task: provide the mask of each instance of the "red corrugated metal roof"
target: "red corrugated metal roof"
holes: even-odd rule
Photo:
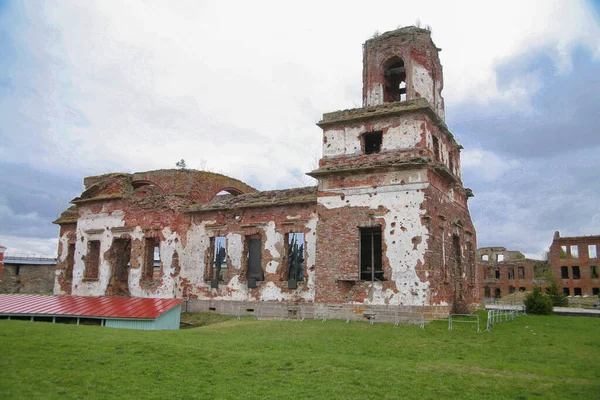
[[[49,296],[14,294],[10,295],[0,295],[0,314],[23,315],[79,316],[86,317],[129,318],[154,319],[181,303],[183,299],[133,298],[91,297],[73,296]]]

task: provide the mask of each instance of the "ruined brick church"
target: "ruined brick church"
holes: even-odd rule
[[[415,27],[406,27],[366,40],[363,49],[363,107],[324,114],[318,125],[323,129],[323,151],[318,168],[307,174],[318,180],[318,186],[283,190],[259,191],[236,179],[214,173],[184,169],[151,171],[131,174],[115,173],[84,178],[85,190],[54,223],[61,225],[54,293],[93,296],[174,297],[218,301],[340,303],[402,305],[417,307],[448,307],[477,301],[475,257],[476,237],[466,202],[471,193],[461,182],[460,147],[445,123],[442,67],[429,31]]]

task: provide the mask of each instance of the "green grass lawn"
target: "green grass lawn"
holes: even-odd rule
[[[186,319],[204,326],[176,331],[139,331],[21,321],[0,321],[0,399],[80,399],[84,398],[177,399],[257,399],[261,398],[286,399],[319,398],[334,399],[414,399],[567,398],[600,399],[600,318],[548,316],[522,316],[516,320],[495,325],[491,332],[477,333],[472,324],[455,324],[453,331],[447,331],[447,324],[440,322],[428,324],[424,330],[412,325],[394,326],[390,324],[345,323],[341,321],[266,321],[199,317]]]

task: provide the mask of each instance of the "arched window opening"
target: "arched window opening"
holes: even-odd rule
[[[403,59],[395,57],[387,62],[387,66],[384,71],[385,85],[384,102],[406,101],[406,73]]]
[[[211,201],[216,202],[224,200],[228,198],[242,194],[244,193],[239,190],[234,188],[224,188],[214,195]]]
[[[132,182],[133,189],[136,197],[141,198],[163,194],[164,192],[160,187],[153,182],[145,180],[140,180]]]

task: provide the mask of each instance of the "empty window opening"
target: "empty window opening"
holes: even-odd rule
[[[462,252],[459,235],[453,235],[453,246],[454,260],[455,276],[462,277],[463,273]]]
[[[514,268],[509,268],[508,271],[508,279],[515,279],[514,270]]]
[[[568,268],[567,266],[561,266],[561,279],[569,279]]]
[[[580,296],[582,295],[582,291],[581,288],[574,288],[574,296]]]
[[[385,82],[384,102],[393,102],[406,100],[406,74],[403,60],[399,57],[395,57],[387,62],[388,65],[384,72]]]
[[[110,284],[112,285],[114,292],[118,295],[125,295],[129,294],[128,281],[131,253],[131,239],[115,239],[112,244],[111,249],[111,257],[110,261],[112,269],[111,279]]]
[[[128,276],[128,270],[130,261],[131,251],[131,239],[115,239],[112,244],[111,248],[113,255],[113,261],[112,276],[120,280],[127,280]]]
[[[432,143],[434,154],[435,159],[436,161],[440,161],[440,151],[438,138],[434,135],[432,135]]]
[[[364,134],[364,148],[365,154],[379,153],[381,149],[382,141],[382,134],[381,130],[376,132],[370,132]]]
[[[497,254],[496,257],[496,261],[499,262],[503,262],[504,260],[504,255],[502,254]]]
[[[21,267],[20,269],[21,266],[20,265],[16,265],[15,268],[15,276],[18,276],[16,277],[20,276],[20,271]]]
[[[142,272],[142,279],[149,280],[153,280],[155,271],[160,273],[160,251],[159,242],[157,238],[145,238],[144,243],[144,254]]]
[[[500,279],[500,271],[499,269],[495,269],[495,279],[498,279],[496,280]]]
[[[525,292],[526,290],[526,288],[524,287],[519,287],[519,291],[521,292]]]
[[[501,292],[500,288],[495,288],[494,291],[494,297],[496,298],[500,298],[501,296]]]
[[[287,254],[288,276],[288,288],[295,288],[296,282],[303,281],[304,273],[304,233],[299,232],[297,233],[289,233],[287,236]]]
[[[577,280],[580,279],[580,270],[579,266],[573,266],[572,269],[572,273],[573,279]]]
[[[577,245],[574,245],[570,246],[571,257],[574,258],[578,258],[579,256],[578,247]]]
[[[261,260],[262,246],[262,242],[260,237],[248,237],[247,240],[247,247],[248,251],[247,255],[248,275],[247,275],[249,282],[252,280],[255,282],[258,281],[264,281],[264,274],[262,269]]]
[[[597,258],[597,245],[588,245],[588,254],[589,258]]]
[[[509,286],[509,294],[511,294],[515,293],[515,287],[513,286]]]
[[[487,255],[482,255],[482,261],[489,261],[489,256]]]
[[[563,287],[563,292],[566,296],[570,296],[570,289],[567,287]]]
[[[360,272],[361,280],[370,281],[384,281],[382,262],[382,244],[381,227],[366,227],[364,228],[360,228]]]
[[[491,291],[489,286],[485,286],[484,289],[484,294],[485,298],[490,298],[491,296]]]
[[[88,249],[85,261],[85,268],[84,277],[88,279],[98,279],[99,274],[100,254],[100,240],[92,240],[88,242]]]
[[[518,279],[525,279],[525,271],[524,267],[518,267]]]
[[[599,278],[598,271],[598,267],[596,266],[590,266],[590,275],[591,279],[597,279]]]
[[[242,192],[234,188],[225,188],[221,190],[213,197],[214,198],[210,201],[217,202],[231,198],[238,195],[242,194]]]
[[[596,287],[595,287],[593,288],[592,289],[592,294],[595,295],[600,295],[600,288]]]
[[[226,236],[218,236],[211,239],[212,259],[212,274],[211,287],[216,288],[218,287],[218,282],[223,280],[221,272],[222,268],[227,268],[226,257]]]
[[[563,245],[561,246],[560,247],[560,258],[566,258],[567,256],[567,246]]]
[[[66,267],[65,276],[67,280],[72,280],[74,264],[75,262],[75,244],[73,243],[68,245],[68,250],[66,262],[67,263]]]

